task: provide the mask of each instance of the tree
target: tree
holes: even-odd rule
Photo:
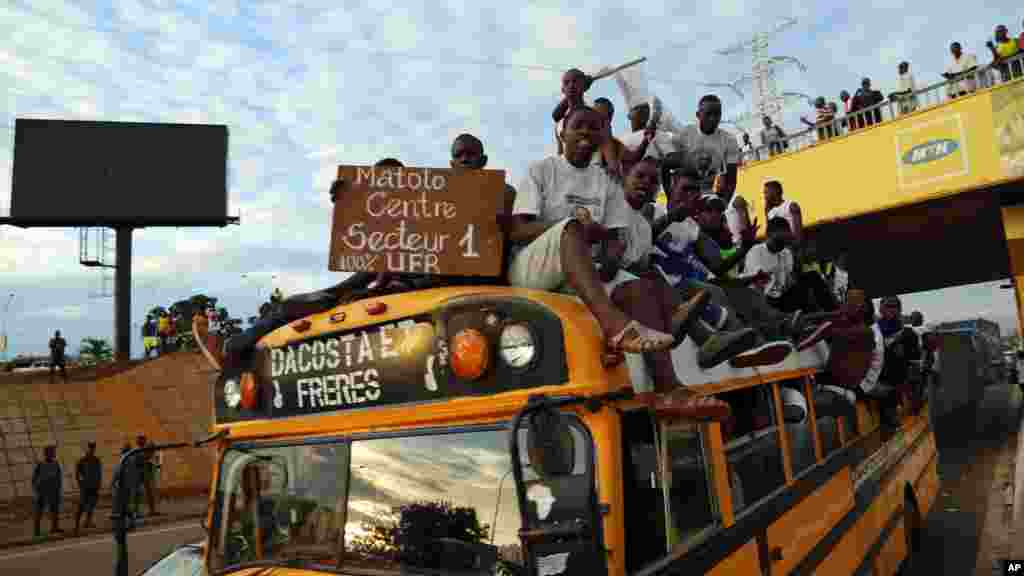
[[[83,365],[90,366],[103,362],[110,361],[113,357],[113,351],[111,346],[106,340],[99,338],[83,338],[80,348],[80,361]]]
[[[474,545],[484,543],[488,533],[488,526],[480,524],[474,508],[453,506],[449,501],[429,501],[411,503],[393,508],[391,517],[376,523],[364,523],[363,527],[367,534],[354,539],[353,551],[359,553],[395,560],[405,565],[433,569],[444,569],[471,568],[475,557],[471,546],[463,548],[444,546],[445,541]]]

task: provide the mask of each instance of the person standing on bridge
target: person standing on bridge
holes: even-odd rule
[[[66,364],[65,351],[67,343],[65,339],[61,337],[61,332],[57,329],[53,338],[49,341],[50,355],[50,383],[53,383],[55,369],[59,367],[63,379],[65,383],[68,381],[66,370]]]
[[[977,68],[977,60],[975,55],[963,52],[960,42],[953,42],[950,47],[952,58],[945,71],[942,75],[949,81],[947,85],[947,94],[950,99],[966,96],[976,90],[976,79],[974,75]]]
[[[102,465],[95,453],[96,442],[88,442],[86,453],[76,464],[76,480],[78,484],[80,495],[79,504],[76,514],[74,534],[78,535],[83,512],[86,516],[85,528],[93,528],[93,513],[97,503],[99,490],[102,483]]]
[[[49,511],[51,519],[51,534],[59,534],[64,532],[59,526],[59,515],[62,496],[62,470],[59,463],[56,459],[56,446],[51,445],[44,448],[44,461],[37,463],[32,476],[32,485],[34,497],[34,535],[37,539],[41,534],[40,525],[43,512]]]

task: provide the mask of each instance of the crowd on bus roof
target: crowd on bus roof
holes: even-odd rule
[[[816,131],[818,142],[883,122],[881,105],[887,101],[894,105],[894,115],[905,115],[916,111],[920,104],[917,92],[923,87],[916,84],[909,61],[902,61],[897,66],[897,88],[887,98],[872,86],[870,78],[862,78],[860,87],[851,94],[847,89],[839,92],[839,100],[843,107],[821,95],[813,101],[814,118],[800,117],[801,122]],[[1005,82],[1024,76],[1024,60],[1021,56],[1024,45],[1024,21],[1019,37],[1010,36],[1006,25],[1000,25],[995,28],[993,37],[984,44],[993,57],[989,65],[979,68],[977,55],[964,51],[961,42],[951,42],[949,61],[942,75],[946,82],[946,95],[950,99],[966,96],[981,87],[989,86],[999,81]],[[767,116],[763,118],[764,127],[760,132],[760,146],[765,151],[762,155],[747,133],[742,134],[743,152],[747,158],[756,158],[766,155],[770,157],[789,149],[788,137],[782,129]]]
[[[521,287],[574,294],[590,309],[604,334],[609,358],[624,353],[641,354],[662,397],[691,406],[696,415],[724,414],[729,408],[716,398],[692,398],[676,372],[670,353],[688,338],[694,343],[697,367],[704,370],[726,363],[738,368],[773,365],[825,339],[830,345],[829,378],[841,396],[871,395],[908,401],[915,396],[906,386],[905,370],[886,366],[921,360],[920,343],[902,323],[898,300],[883,300],[881,318],[876,320],[870,299],[847,297],[851,283],[843,255],[820,255],[804,236],[801,206],[786,197],[781,181],[764,183],[765,213],[755,217],[744,199],[734,194],[742,147],[733,135],[721,129],[722,103],[714,93],[703,96],[696,104],[693,122],[683,123],[664,106],[662,100],[618,71],[613,76],[626,102],[626,131],[614,132],[615,107],[607,96],[586,101],[594,78],[575,68],[561,76],[561,98],[552,113],[558,153],[531,162],[517,186],[505,186],[502,199],[504,211],[496,216],[507,238],[504,274],[498,281]],[[368,295],[462,283],[479,283],[479,279],[363,272],[323,291],[293,296],[277,304],[250,329],[227,343],[228,362],[234,361],[263,334],[287,322]],[[483,141],[469,133],[456,136],[447,152],[453,170],[479,170],[488,164]],[[841,92],[845,116],[886,100],[865,77],[856,93]],[[822,139],[834,136],[838,106],[819,97],[814,125]],[[901,62],[899,91],[889,97],[900,100],[900,110],[913,110],[914,84],[909,62]],[[776,153],[786,148],[785,134],[766,117],[761,140]],[[1017,44],[999,27],[992,52],[1002,60],[1018,53]],[[869,113],[842,125],[853,130],[882,120]],[[947,73],[954,94],[965,67]],[[337,179],[329,190],[332,203],[347,183]],[[402,161],[389,157],[378,162],[377,167],[403,167]],[[965,58],[957,43],[950,50],[956,63]],[[759,217],[763,217],[766,239],[758,243]],[[654,201],[662,189],[668,200],[664,207]]]

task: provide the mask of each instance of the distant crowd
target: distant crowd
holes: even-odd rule
[[[873,88],[871,78],[862,78],[860,87],[852,95],[845,89],[839,95],[842,111],[837,103],[821,96],[814,99],[814,119],[800,117],[803,123],[816,131],[818,142],[883,122],[882,103],[892,102],[894,116],[910,114],[919,108],[918,86],[911,71],[911,63],[904,61],[897,65],[897,90],[889,95],[888,99],[879,91]],[[993,38],[984,43],[992,58],[991,63],[979,68],[978,59],[974,53],[964,51],[960,42],[952,42],[949,48],[950,58],[942,75],[946,82],[946,94],[948,99],[960,98],[1001,81],[1006,82],[1024,76],[1024,21],[1019,37],[1010,36],[1006,25],[1000,25],[995,28]],[[745,157],[753,160],[782,153],[790,148],[790,137],[768,117],[764,117],[759,146],[755,146],[746,132],[742,134],[742,151]]]

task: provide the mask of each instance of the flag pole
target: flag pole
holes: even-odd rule
[[[610,76],[618,72],[646,61],[647,57],[642,57],[609,70],[599,73],[591,78],[595,81]]]

